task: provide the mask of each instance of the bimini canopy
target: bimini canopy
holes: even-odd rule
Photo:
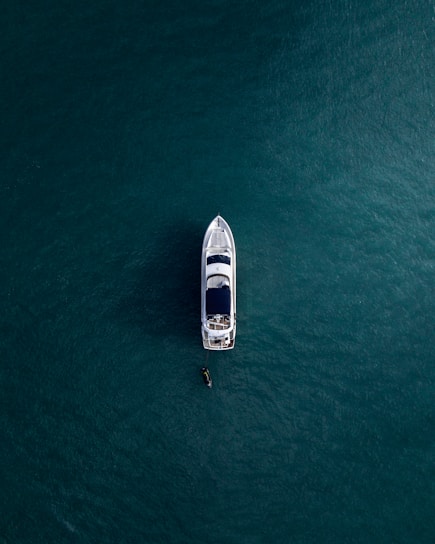
[[[222,288],[209,288],[206,292],[206,315],[213,315],[217,314],[228,315],[230,314],[231,306],[231,295],[230,290],[227,286]]]

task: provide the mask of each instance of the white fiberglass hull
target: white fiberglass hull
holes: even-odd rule
[[[205,233],[202,249],[201,274],[201,327],[203,347],[209,350],[228,350],[234,347],[236,331],[236,253],[233,235],[228,224],[219,214],[210,224]]]

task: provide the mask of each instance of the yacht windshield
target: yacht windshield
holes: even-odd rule
[[[213,255],[208,257],[207,258],[207,265],[218,263],[221,263],[230,265],[231,260],[229,256],[225,255]]]

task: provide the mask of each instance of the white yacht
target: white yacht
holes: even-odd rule
[[[233,235],[228,224],[219,214],[208,226],[203,240],[201,270],[201,329],[204,348],[210,350],[228,350],[234,347],[236,331],[236,253]]]

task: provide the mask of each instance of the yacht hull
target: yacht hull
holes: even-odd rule
[[[234,348],[236,331],[236,253],[233,235],[228,223],[218,214],[213,220],[208,227],[203,239],[201,266],[201,330],[204,349],[213,350],[226,350]]]

